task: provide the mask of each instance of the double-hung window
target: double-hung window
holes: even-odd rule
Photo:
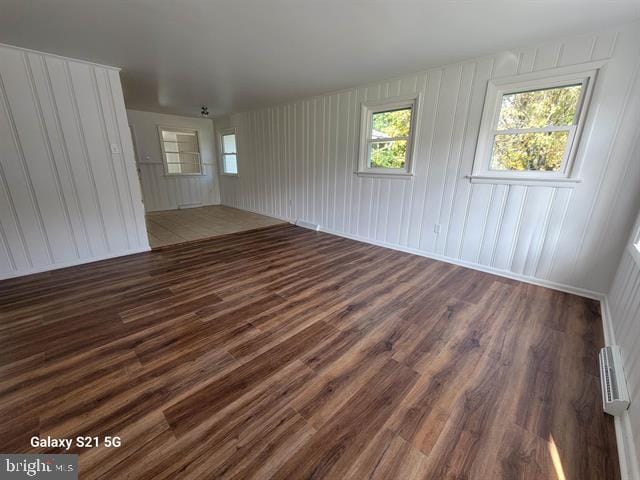
[[[415,135],[418,101],[417,97],[399,98],[362,104],[361,125],[360,152],[358,168],[358,174],[409,176],[413,172],[413,162],[414,140]]]
[[[472,178],[500,180],[509,179],[517,181],[578,181],[570,176],[586,114],[586,109],[595,78],[596,70],[551,76],[547,73],[542,77],[538,74],[531,78],[519,79],[515,77],[489,82]]]
[[[235,129],[228,129],[222,131],[220,135],[221,158],[222,164],[222,173],[226,175],[238,175],[237,151],[236,134]]]
[[[161,146],[165,168],[166,175],[202,175],[202,169],[198,133],[196,130],[159,126],[159,131]]]

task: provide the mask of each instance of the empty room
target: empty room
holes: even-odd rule
[[[640,4],[635,0],[181,0],[0,0],[0,478],[125,479],[640,480]]]

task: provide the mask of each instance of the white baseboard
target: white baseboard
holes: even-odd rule
[[[347,238],[408,253],[449,263],[511,279],[577,295],[602,301],[604,295],[601,293],[551,281],[523,275],[504,270],[486,266],[424,251],[399,245],[371,239],[355,235],[347,234],[322,227],[320,227],[320,231]]]
[[[198,202],[200,203],[187,204],[177,205],[173,207],[166,209],[152,209],[146,210],[145,208],[145,213],[165,212],[186,209],[195,208],[199,208],[209,206],[223,205],[220,203],[216,203]]]
[[[635,443],[632,432],[629,414],[626,412],[621,416],[615,418],[615,429],[621,476],[621,480],[640,480],[637,458],[635,454]]]
[[[607,296],[603,296],[601,300],[601,312],[603,327],[605,342],[605,346],[615,345],[616,342],[611,313]]]
[[[349,234],[331,229],[318,225],[318,231],[327,233],[358,241],[437,260],[496,275],[556,290],[602,301],[604,297],[603,293],[559,283],[534,277],[523,275],[504,270],[486,266],[424,251],[396,244],[375,240],[360,236]],[[271,214],[253,209],[222,203],[229,207],[275,218],[308,228],[315,230],[316,224],[300,219],[294,219]]]
[[[177,208],[178,210],[195,208],[199,208],[208,205],[201,202],[196,202],[198,203],[182,204],[178,204]]]
[[[17,271],[4,273],[0,274],[0,280],[4,280],[54,270],[95,262],[128,255],[150,251],[150,247],[148,245],[140,248],[131,249],[90,258],[81,259],[38,267]]]
[[[223,203],[221,205],[257,214],[281,220],[285,222],[294,223],[295,225],[295,219],[290,218],[268,213],[254,209],[243,207],[237,207],[239,206]]]

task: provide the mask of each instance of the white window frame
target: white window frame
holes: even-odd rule
[[[204,175],[204,171],[201,154],[201,145],[199,139],[199,132],[195,129],[190,129],[182,127],[177,127],[165,125],[159,125],[157,126],[162,155],[162,159],[165,173],[165,176],[200,176]],[[179,132],[191,134],[195,134],[196,140],[198,147],[198,152],[187,152],[195,155],[197,153],[198,163],[200,167],[200,173],[170,173],[168,169],[167,153],[174,153],[172,152],[166,152],[164,138],[162,134],[163,131],[174,132]]]
[[[231,176],[235,177],[239,175],[239,170],[240,170],[238,161],[239,157],[239,150],[237,128],[235,127],[231,127],[220,130],[218,137],[219,142],[220,164],[220,171],[222,175]],[[236,161],[237,173],[233,173],[225,172],[224,155],[230,155],[235,153]],[[225,152],[224,147],[223,136],[234,134],[235,136],[236,152]]]
[[[472,172],[469,178],[475,183],[543,184],[569,186],[580,181],[575,175],[575,161],[586,119],[598,71],[603,62],[591,62],[591,63],[542,71],[529,74],[519,75],[490,80],[488,84]],[[570,126],[507,130],[497,130],[503,95],[582,84],[581,94],[578,103],[574,124]],[[542,132],[548,131],[568,131],[569,135],[560,170],[556,172],[546,171],[532,171],[492,170],[490,167],[495,135],[499,133],[513,133]]]
[[[357,174],[364,176],[379,176],[405,178],[413,177],[416,139],[416,132],[420,131],[418,125],[420,102],[420,95],[411,95],[409,96],[399,96],[381,100],[362,102],[361,107],[361,128]],[[410,128],[408,137],[404,137],[376,139],[371,139],[372,121],[372,114],[404,108],[411,108]],[[407,147],[405,165],[403,169],[383,168],[369,168],[369,144],[386,140],[407,140]]]

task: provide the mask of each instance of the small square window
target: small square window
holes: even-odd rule
[[[394,99],[382,102],[366,103],[362,105],[362,125],[360,155],[358,170],[358,174],[387,175],[394,175],[407,176],[412,174],[412,159],[415,113],[418,98],[413,97],[408,99]]]
[[[198,133],[194,130],[181,129],[169,127],[158,127],[160,136],[162,153],[165,165],[165,173],[168,175],[202,175],[202,167],[199,148]]]
[[[222,167],[223,174],[228,175],[238,175],[236,136],[235,129],[230,129],[222,132],[220,136]]]
[[[474,164],[472,179],[483,179],[525,181],[579,181],[570,176],[586,114],[586,109],[597,70],[585,71],[559,72],[555,75],[547,73],[519,76],[489,82]]]

